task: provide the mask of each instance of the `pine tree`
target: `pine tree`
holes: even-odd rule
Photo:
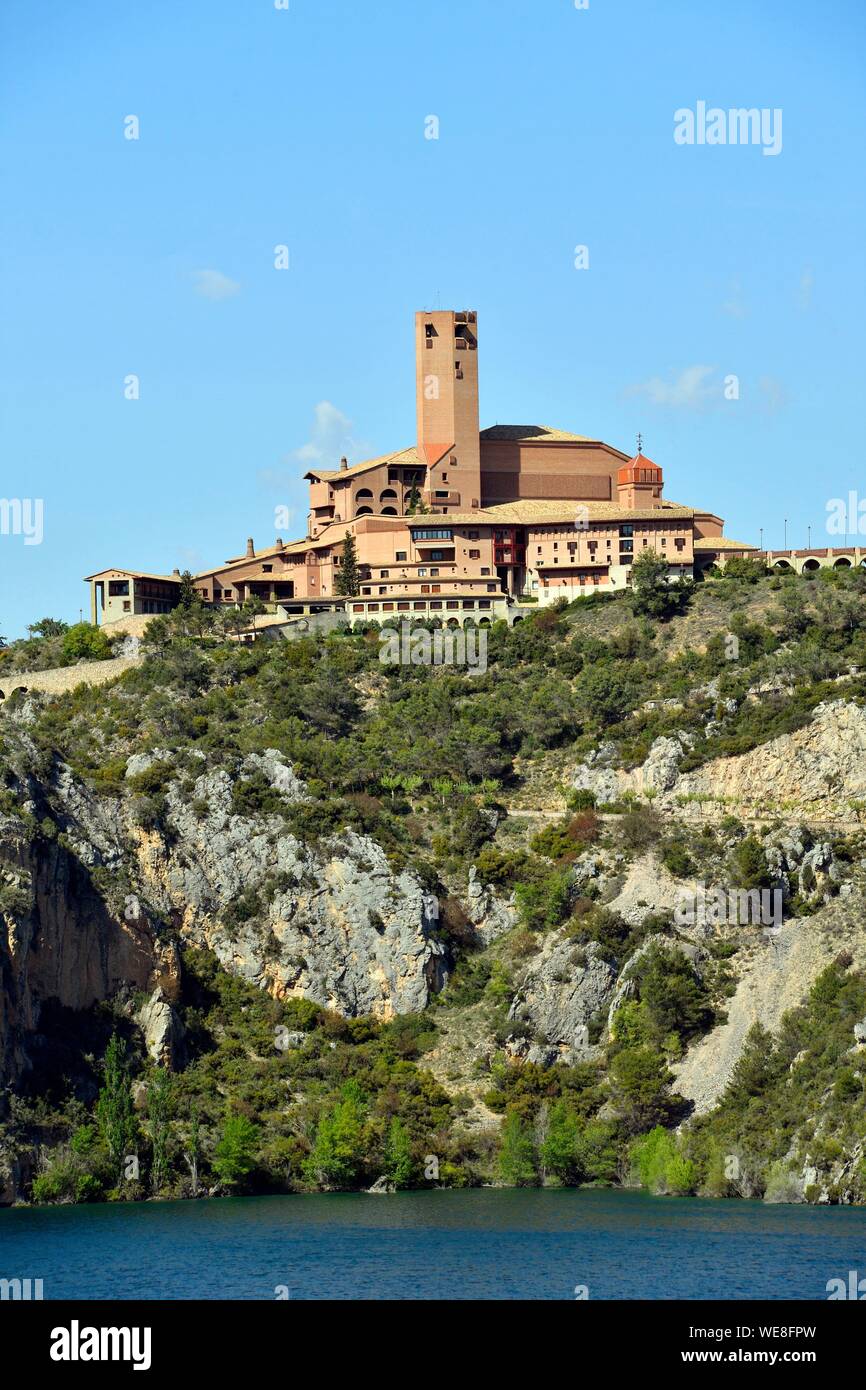
[[[267,612],[267,606],[258,595],[252,594],[245,599],[241,610],[244,616],[251,621],[254,634],[256,630],[256,618],[261,615]]]
[[[356,546],[354,538],[351,533],[346,531],[342,551],[341,564],[336,575],[335,584],[336,593],[341,596],[352,596],[357,595],[359,588],[359,575]]]
[[[179,593],[179,607],[186,609],[190,608],[198,599],[198,595],[195,588],[192,575],[189,570],[185,570],[181,575],[181,579]]]

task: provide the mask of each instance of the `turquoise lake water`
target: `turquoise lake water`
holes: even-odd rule
[[[225,1199],[173,1203],[0,1210],[0,1277],[43,1279],[45,1299],[273,1299],[280,1285],[292,1299],[574,1299],[576,1286],[587,1286],[590,1299],[827,1299],[826,1282],[855,1270],[866,1277],[866,1209],[769,1206],[755,1202],[654,1198],[642,1193],[589,1190],[470,1190],[381,1195],[343,1194]]]

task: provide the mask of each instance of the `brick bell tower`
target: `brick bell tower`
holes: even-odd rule
[[[425,504],[442,512],[466,512],[479,507],[481,499],[481,481],[478,386],[477,317],[474,311],[416,312],[416,382],[417,450],[419,458],[428,467],[423,495]]]

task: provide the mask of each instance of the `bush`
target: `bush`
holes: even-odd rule
[[[571,894],[571,876],[569,870],[555,870],[539,882],[522,882],[517,884],[515,890],[515,900],[524,926],[530,930],[541,931],[558,926],[568,917]]]
[[[694,866],[692,859],[684,845],[679,842],[669,842],[662,848],[662,862],[667,869],[674,877],[681,878],[687,877],[693,870]]]
[[[674,1194],[681,1195],[694,1191],[696,1179],[695,1165],[683,1155],[674,1136],[659,1125],[630,1146],[629,1156],[633,1168],[642,1186],[655,1194]]]
[[[62,656],[67,663],[72,664],[80,660],[103,660],[112,656],[112,644],[103,630],[89,623],[82,622],[72,626],[62,636]]]

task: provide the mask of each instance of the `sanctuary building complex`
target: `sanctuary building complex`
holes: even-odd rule
[[[350,466],[344,457],[334,468],[308,470],[309,508],[306,536],[257,550],[249,539],[245,552],[194,576],[195,589],[208,606],[240,605],[255,595],[276,613],[344,609],[350,619],[399,615],[484,620],[529,600],[541,603],[629,586],[634,558],[649,547],[668,560],[670,579],[692,575],[731,556],[753,556],[757,548],[723,537],[723,520],[713,513],[665,499],[662,468],[639,451],[632,457],[603,441],[539,425],[479,426],[477,313],[447,310],[415,314],[416,440],[411,446]],[[181,577],[115,568],[89,575],[92,622],[114,622],[130,614],[167,612],[178,602]],[[357,593],[341,597],[339,577],[347,532],[354,538],[358,569]]]

